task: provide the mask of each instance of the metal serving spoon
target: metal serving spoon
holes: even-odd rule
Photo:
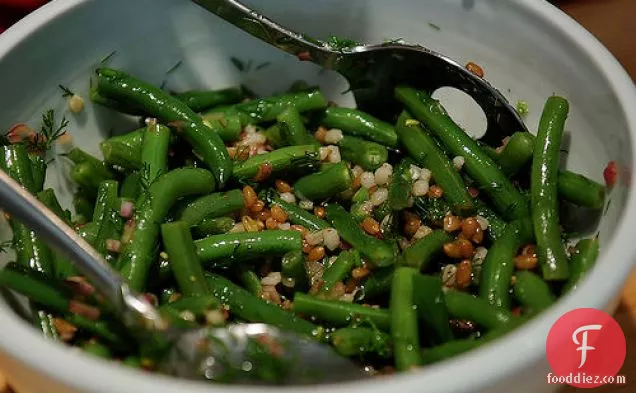
[[[232,383],[255,384],[304,384],[333,382],[364,378],[362,370],[347,359],[340,356],[329,347],[316,341],[264,324],[237,324],[222,328],[209,328],[193,329],[171,326],[143,296],[131,290],[126,282],[88,243],[7,174],[0,169],[0,207],[40,235],[50,245],[70,258],[81,273],[85,275],[111,306],[113,310],[136,337],[149,348],[160,348],[161,362],[160,371],[176,376],[191,379],[204,379]]]
[[[503,138],[517,131],[528,131],[518,114],[503,95],[486,81],[470,72],[456,62],[445,56],[421,46],[389,43],[356,46],[344,48],[335,48],[325,43],[302,34],[291,31],[235,0],[192,0],[199,5],[248,33],[304,61],[310,61],[328,69],[336,71],[346,78],[355,97],[359,109],[371,113],[389,121],[401,110],[401,105],[393,99],[394,86],[401,84],[406,84],[416,88],[432,92],[441,87],[454,87],[467,93],[482,107],[487,119],[488,127],[481,141],[491,144],[499,144]]]

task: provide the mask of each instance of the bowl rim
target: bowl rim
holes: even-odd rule
[[[397,375],[390,377],[342,384],[305,387],[255,387],[216,385],[175,379],[155,374],[148,375],[85,355],[77,351],[47,340],[17,316],[3,318],[3,332],[0,336],[0,348],[13,359],[59,383],[83,391],[151,391],[159,393],[186,390],[191,393],[204,393],[234,390],[242,392],[256,392],[290,390],[310,393],[349,393],[352,388],[369,393],[403,389],[407,391],[426,386],[436,391],[453,392],[477,391],[525,371],[525,367],[544,359],[544,347],[536,345],[537,341],[543,342],[553,322],[565,313],[575,308],[588,307],[603,309],[617,296],[617,288],[621,287],[631,271],[636,259],[636,245],[631,236],[631,230],[625,217],[636,217],[636,195],[631,188],[633,174],[629,173],[629,178],[624,180],[628,187],[624,213],[613,237],[605,248],[601,258],[618,262],[598,264],[576,291],[563,297],[549,310],[503,338],[485,346],[443,362],[427,367],[425,371]],[[609,87],[617,99],[629,130],[629,141],[632,152],[630,168],[636,167],[636,110],[636,89],[632,80],[616,59],[593,35],[556,7],[547,2],[527,2],[523,0],[511,0],[512,4],[521,11],[549,23],[580,48],[606,79]],[[89,0],[67,0],[48,3],[5,31],[0,37],[0,61],[25,38],[44,26]],[[13,314],[6,305],[0,303],[0,314]],[[457,387],[457,370],[461,370],[463,385]],[[488,365],[488,372],[484,372],[484,365]]]

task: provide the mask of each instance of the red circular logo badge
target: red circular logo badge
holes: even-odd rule
[[[570,311],[559,318],[551,328],[546,341],[546,351],[547,359],[554,374],[548,376],[548,383],[557,383],[566,384],[580,388],[591,388],[614,382],[614,378],[624,363],[626,352],[626,342],[624,334],[616,320],[606,313],[596,309],[583,308]]]

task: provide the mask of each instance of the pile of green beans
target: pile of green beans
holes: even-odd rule
[[[131,288],[145,293],[170,323],[189,326],[250,322],[268,323],[335,347],[336,352],[382,374],[387,365],[403,372],[457,355],[500,337],[552,305],[562,294],[576,289],[599,255],[598,238],[583,238],[571,246],[565,241],[559,209],[564,202],[601,213],[607,196],[604,185],[559,167],[562,136],[569,108],[567,100],[553,95],[546,102],[536,136],[513,130],[500,146],[488,146],[472,139],[427,92],[396,85],[394,99],[404,107],[392,122],[358,110],[331,105],[317,88],[296,89],[273,96],[248,99],[243,87],[169,93],[120,70],[98,68],[91,93],[94,104],[142,116],[146,126],[99,142],[103,160],[75,147],[66,156],[72,165],[68,176],[77,186],[72,213],[60,205],[53,189],[43,189],[46,161],[19,142],[1,145],[0,167],[84,237],[128,282]],[[160,360],[156,352],[140,346],[70,263],[19,222],[11,219],[15,260],[0,272],[0,286],[28,296],[34,311],[34,323],[50,337],[84,349],[89,354],[118,361],[127,366],[154,370]]]

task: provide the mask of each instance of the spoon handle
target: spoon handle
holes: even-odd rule
[[[337,53],[328,49],[323,42],[310,37],[290,30],[282,26],[235,0],[191,0],[195,3],[244,31],[272,45],[305,61],[309,61],[330,69],[336,60]]]
[[[156,320],[156,311],[144,298],[132,292],[123,278],[82,238],[71,228],[22,187],[4,171],[0,170],[0,207],[34,231],[44,239],[46,243],[64,254],[71,259],[80,272],[84,274],[114,308],[116,312],[121,314],[127,322],[136,323],[140,318]]]

